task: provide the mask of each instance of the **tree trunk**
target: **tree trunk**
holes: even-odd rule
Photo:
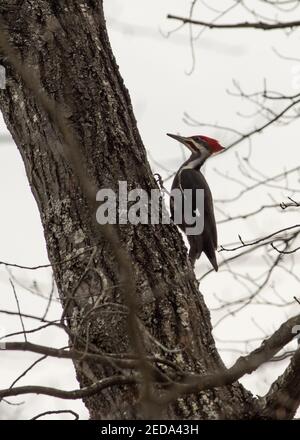
[[[129,190],[140,186],[148,192],[156,186],[136,124],[129,95],[124,85],[108,40],[102,2],[98,0],[67,0],[61,3],[55,0],[15,1],[1,0],[0,11],[12,44],[25,66],[36,74],[45,93],[67,110],[70,127],[75,131],[86,159],[89,176],[99,188],[110,188],[117,190],[119,181],[127,181]],[[126,353],[130,350],[126,318],[119,308],[124,302],[119,286],[119,276],[110,244],[103,238],[95,251],[91,247],[97,243],[86,201],[69,163],[62,155],[62,138],[57,128],[49,119],[45,110],[24,84],[7,59],[3,58],[2,62],[7,72],[7,87],[0,92],[0,105],[5,121],[22,156],[30,185],[41,215],[49,258],[52,264],[63,307],[67,307],[67,322],[72,333],[86,339],[104,353]],[[184,245],[177,228],[172,225],[122,225],[117,228],[122,245],[129,255],[133,265],[137,295],[138,315],[144,329],[143,336],[148,353],[159,355],[174,362],[183,370],[203,374],[224,367],[212,338],[210,316],[189,263]],[[253,418],[256,412],[256,399],[238,383],[229,386],[218,388],[181,398],[167,408],[159,416],[177,419]],[[99,394],[86,398],[85,403],[92,419],[115,418],[127,419],[144,417],[144,413],[139,401],[137,386],[126,385],[107,388]],[[84,387],[96,380],[112,374],[113,370],[92,361],[74,362],[80,387]],[[90,313],[88,320],[83,318],[97,302],[97,308]],[[80,342],[71,337],[71,343],[80,346]],[[107,308],[98,306],[109,302]],[[72,294],[76,298],[68,302]]]

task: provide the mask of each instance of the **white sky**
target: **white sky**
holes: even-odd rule
[[[196,66],[193,74],[187,75],[192,63],[187,26],[166,39],[165,34],[179,23],[166,20],[167,13],[187,16],[190,2],[182,0],[149,1],[143,0],[109,0],[105,6],[112,46],[126,84],[130,92],[141,133],[150,158],[153,171],[169,175],[158,167],[157,162],[173,172],[182,162],[182,151],[175,142],[165,136],[166,132],[189,134],[204,134],[217,138],[226,146],[234,138],[214,129],[200,129],[189,127],[182,121],[184,111],[202,122],[217,123],[245,131],[262,122],[261,117],[241,118],[236,112],[251,114],[249,106],[226,93],[226,89],[232,88],[232,79],[237,79],[247,92],[262,89],[265,77],[270,88],[291,94],[300,88],[300,63],[283,61],[273,51],[272,46],[285,55],[296,56],[299,45],[299,32],[288,37],[283,31],[268,32],[245,30],[206,31],[195,43]],[[0,260],[31,266],[46,263],[47,258],[39,214],[29,187],[22,162],[16,147],[8,138],[0,143],[0,199],[2,204],[0,223]],[[299,164],[299,121],[293,125],[269,130],[253,139],[252,161],[256,168],[270,176]],[[297,305],[285,308],[252,307],[223,322],[215,332],[220,339],[239,339],[262,336],[261,326],[267,335],[290,315],[297,313]],[[295,217],[273,211],[254,220],[219,228],[220,244],[236,242],[238,233],[245,239],[252,239],[294,223]],[[18,417],[29,418],[44,410],[72,408],[84,418],[89,417],[81,402],[57,400],[46,397],[25,395],[10,401],[26,403],[17,407],[0,403],[0,419]],[[215,173],[212,168],[239,177],[236,150],[247,156],[248,148],[246,142],[243,147],[210,161],[205,168],[215,199],[227,198],[237,193],[242,187],[230,183]],[[49,360],[42,363],[19,384],[40,384],[71,389],[78,388],[71,362]],[[201,289],[209,306],[216,307],[215,293],[222,298],[236,298],[238,285],[228,274],[214,273],[203,282]],[[5,387],[36,358],[25,354],[1,353],[0,387]],[[270,195],[283,202],[290,193],[267,189],[247,195],[230,208],[232,213],[246,212],[270,201]],[[278,373],[284,368],[283,364],[268,364],[258,373],[242,381],[256,393],[264,393]],[[49,292],[51,285],[49,270],[34,272],[12,270],[22,285],[33,286],[34,280],[41,292]],[[17,286],[22,312],[43,315],[47,302]],[[0,265],[1,309],[16,310],[16,305],[6,269]],[[298,294],[298,286],[282,271],[275,275],[274,284],[287,301]],[[33,342],[62,346],[67,343],[57,331],[51,330],[32,337]],[[234,266],[242,273],[258,274],[263,261],[261,256]],[[1,315],[0,326],[5,333],[19,329],[19,323]],[[196,9],[195,17],[208,21],[212,15],[203,6]],[[224,22],[245,21],[245,13],[237,11],[227,17]],[[197,265],[197,273],[202,274],[208,269],[204,256]],[[222,352],[225,361],[230,364],[239,354]],[[59,305],[53,305],[49,316],[54,318],[60,314]],[[0,135],[9,136],[1,120]],[[37,323],[26,321],[27,328],[34,328]],[[256,345],[235,347],[248,350]],[[221,314],[212,314],[214,323]],[[292,186],[299,186],[299,181],[295,178]],[[282,15],[287,20],[296,16]]]

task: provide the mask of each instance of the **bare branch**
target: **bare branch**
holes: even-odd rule
[[[227,24],[217,24],[215,23],[196,20],[189,18],[168,14],[167,17],[169,19],[180,21],[184,24],[191,24],[203,26],[212,29],[234,29],[238,28],[245,29],[253,29],[268,30],[292,28],[300,26],[300,20],[291,21],[289,22],[284,22],[270,23],[259,21],[261,22],[246,22]]]
[[[57,410],[55,411],[47,411],[39,414],[31,419],[32,420],[36,420],[46,415],[59,414],[70,414],[74,416],[74,420],[78,420],[79,418],[79,417],[78,413],[77,413],[72,410]]]
[[[293,327],[300,324],[300,314],[283,323],[280,327],[271,337],[263,341],[260,347],[255,350],[245,357],[240,357],[231,368],[215,373],[202,376],[198,375],[190,375],[184,383],[173,385],[172,389],[166,398],[166,402],[172,401],[182,395],[202,391],[206,389],[228,385],[238,380],[246,374],[250,374],[259,368],[264,363],[269,361],[287,344],[293,339],[295,335],[292,332]],[[298,377],[298,390],[300,383]],[[300,349],[298,355],[300,361]]]
[[[289,365],[283,374],[271,385],[270,389],[262,400],[263,407],[262,411],[263,417],[275,419],[292,419],[294,416],[300,404],[300,383],[299,379],[300,369],[300,347],[298,349],[292,358]]]
[[[16,292],[15,287],[11,279],[10,282],[10,283],[12,287],[14,295],[16,301],[18,312],[18,313],[20,320],[22,328],[25,341],[27,342],[27,339],[25,327],[23,320],[23,319],[20,308],[18,297]]]
[[[267,235],[267,236],[245,243],[239,235],[239,238],[241,243],[242,244],[235,247],[229,248],[230,247],[221,246],[220,252],[225,251],[229,252],[238,250],[242,248],[252,246],[260,243],[265,242],[271,238],[283,232],[286,232],[291,230],[300,228],[300,224],[296,224],[298,225],[293,225],[279,230]],[[276,237],[272,240],[278,240],[285,241],[288,239],[286,238],[276,238]],[[295,234],[299,234],[300,231],[296,231]]]
[[[108,387],[135,384],[137,384],[141,381],[135,376],[130,376],[116,375],[116,376],[105,378],[87,387],[75,390],[66,391],[55,388],[50,387],[38,386],[25,386],[7,389],[0,390],[0,398],[5,397],[21,395],[28,394],[41,394],[64,399],[72,399],[70,400],[80,399],[94,395],[99,393]]]

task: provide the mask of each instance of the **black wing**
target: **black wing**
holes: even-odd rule
[[[212,197],[210,189],[202,173],[199,171],[191,169],[183,169],[179,178],[182,189],[204,189],[204,228],[202,234],[198,235],[199,236],[193,235],[187,236],[190,244],[190,250],[189,255],[193,266],[195,262],[201,255],[202,251],[204,252],[216,271],[218,270],[218,266],[215,253],[217,246],[217,232]],[[201,212],[200,207],[196,206],[196,195],[193,199],[193,211],[195,216],[197,208],[200,213]]]
[[[182,187],[188,189],[188,188],[195,189],[204,189],[204,209],[205,213],[204,222],[204,233],[209,233],[212,239],[215,250],[217,247],[217,232],[215,219],[214,212],[212,195],[209,187],[202,173],[199,171],[191,169],[183,169],[181,173],[180,179]],[[196,212],[197,206],[193,205],[193,210]]]

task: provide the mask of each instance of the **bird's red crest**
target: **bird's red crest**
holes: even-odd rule
[[[213,152],[218,152],[224,149],[216,139],[201,135],[197,137],[205,141],[209,146]]]

